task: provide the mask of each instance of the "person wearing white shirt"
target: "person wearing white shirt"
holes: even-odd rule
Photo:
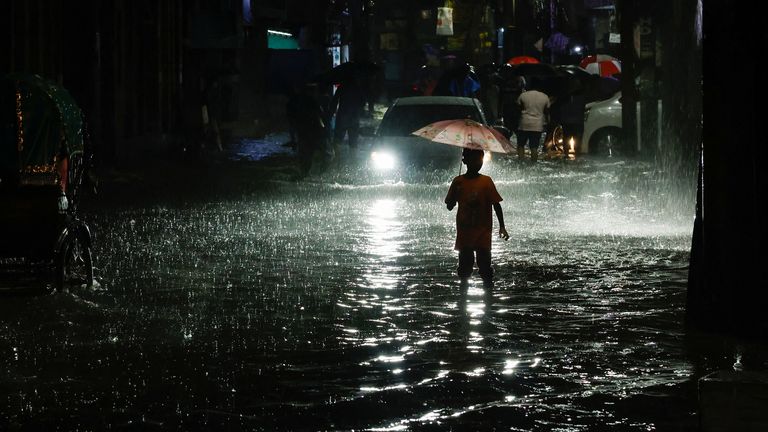
[[[519,160],[523,160],[525,156],[525,146],[527,145],[530,151],[531,162],[536,162],[538,157],[538,149],[541,139],[542,134],[545,130],[545,125],[548,123],[549,111],[551,104],[550,98],[544,93],[538,90],[540,81],[535,78],[531,80],[531,89],[525,91],[518,97],[517,101],[521,111],[520,120],[517,132],[517,148]]]

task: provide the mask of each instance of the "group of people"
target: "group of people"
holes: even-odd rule
[[[463,96],[477,98],[482,103],[488,123],[495,124],[501,122],[512,133],[516,135],[518,144],[518,157],[524,160],[527,147],[531,162],[537,162],[542,137],[556,124],[562,125],[565,136],[579,138],[583,131],[584,106],[588,98],[586,92],[574,78],[568,81],[567,87],[556,95],[546,88],[542,79],[534,76],[527,80],[522,76],[512,74],[510,66],[504,65],[501,70],[492,64],[481,66],[477,72],[469,64],[459,64],[454,61],[443,64],[443,72],[433,83],[419,86],[425,95]],[[430,76],[436,75],[433,71]]]
[[[582,135],[584,124],[584,107],[587,101],[605,99],[617,91],[616,80],[609,80],[596,76],[585,88],[574,78],[566,79],[556,85],[564,87],[555,92],[545,84],[544,78],[534,76],[528,78],[515,74],[511,65],[503,65],[500,69],[493,64],[482,65],[477,71],[467,63],[459,64],[453,59],[442,64],[440,74],[425,66],[424,70],[431,70],[429,74],[424,74],[432,83],[422,83],[418,86],[424,95],[447,96],[464,96],[477,98],[482,103],[488,123],[493,124],[500,122],[512,133],[516,135],[518,144],[518,158],[525,159],[527,146],[531,162],[537,162],[542,139],[556,124],[562,126],[565,136],[578,138]],[[603,88],[610,83],[608,90]]]
[[[578,87],[569,87],[565,93],[556,98],[544,91],[542,81],[533,76],[527,83],[524,77],[512,74],[500,79],[497,68],[488,65],[477,72],[468,64],[452,62],[447,66],[437,80],[428,87],[429,95],[438,95],[472,97],[479,99],[485,110],[486,118],[491,125],[500,122],[517,137],[518,158],[525,159],[527,147],[531,163],[537,161],[542,137],[554,123],[562,125],[565,135],[579,137],[583,129],[584,96]],[[365,81],[361,76],[345,81],[337,86],[333,95],[323,94],[317,84],[310,83],[295,89],[290,96],[286,109],[291,133],[291,141],[295,143],[300,162],[301,177],[308,174],[316,152],[322,151],[326,163],[334,159],[344,138],[348,137],[349,148],[357,148],[360,131],[360,124],[366,105],[371,105],[369,94]]]
[[[323,159],[326,164],[334,159],[346,135],[350,148],[356,148],[360,134],[360,125],[368,100],[368,96],[363,78],[355,78],[346,81],[338,86],[332,96],[321,92],[320,87],[317,83],[307,83],[293,89],[286,106],[291,141],[295,143],[299,161],[300,177],[304,177],[310,173],[316,152],[323,152]]]
[[[575,136],[580,134],[583,127],[584,99],[578,87],[570,87],[560,98],[550,97],[544,90],[542,82],[534,77],[527,82],[523,77],[512,76],[500,83],[493,71],[487,68],[476,74],[469,65],[463,65],[448,72],[431,87],[431,94],[473,97],[480,99],[490,123],[495,124],[500,121],[517,136],[519,158],[524,159],[527,146],[531,162],[536,162],[542,137],[553,120],[562,125],[566,135]],[[464,149],[462,156],[468,172],[454,178],[444,200],[447,210],[457,207],[455,249],[458,253],[457,273],[464,289],[476,266],[485,286],[489,288],[493,286],[494,271],[491,262],[491,248],[493,233],[493,212],[498,220],[498,235],[505,240],[510,239],[505,227],[501,203],[502,199],[491,177],[479,173],[483,163],[484,151]],[[303,177],[310,171],[315,152],[325,150],[326,160],[332,157],[346,135],[351,149],[357,146],[360,123],[367,101],[364,83],[357,78],[339,85],[332,96],[322,94],[317,84],[307,84],[293,92],[288,102],[287,111],[300,162],[300,170]],[[330,125],[333,118],[335,122],[332,135]]]
[[[549,133],[554,125],[561,125],[565,136],[579,138],[583,131],[584,109],[586,100],[581,88],[575,80],[568,81],[568,86],[561,94],[555,95],[546,89],[542,79],[534,76],[527,80],[522,76],[512,75],[502,80],[492,73],[481,75],[481,88],[475,96],[483,103],[488,121],[493,124],[500,119],[504,126],[516,135],[518,159],[524,160],[527,147],[531,162],[537,162],[542,137]]]
[[[480,276],[487,287],[493,286],[493,269],[491,265],[491,246],[493,229],[492,210],[496,215],[499,225],[499,236],[506,241],[509,237],[505,227],[501,204],[502,198],[498,192],[492,179],[479,173],[483,163],[483,151],[464,149],[462,162],[467,166],[467,172],[453,179],[444,201],[449,211],[457,206],[455,248],[458,252],[458,263],[457,272],[463,287],[467,284],[476,263]],[[365,91],[360,80],[351,80],[339,85],[332,97],[322,95],[317,84],[310,83],[295,89],[288,102],[286,108],[300,163],[300,172],[303,177],[310,171],[315,153],[320,150],[337,148],[347,134],[350,147],[356,147],[359,134],[360,119],[366,103]],[[515,100],[516,110],[504,103],[492,104],[488,106],[502,106],[503,117],[510,116],[515,119],[514,129],[518,137],[518,152],[528,146],[531,151],[531,157],[535,162],[539,141],[547,123],[547,116],[552,104],[549,97],[538,88],[538,81],[532,80],[530,88],[525,88],[520,80],[519,87],[508,92],[520,91]],[[435,86],[436,94],[443,92],[453,95],[476,97],[487,81],[484,77],[477,81],[469,68],[462,68]],[[481,93],[483,98],[496,98],[496,102],[500,102],[501,91],[491,95]],[[335,113],[335,126],[331,135],[328,127]],[[498,111],[491,108],[489,114],[495,122]],[[327,146],[329,138],[334,145]]]

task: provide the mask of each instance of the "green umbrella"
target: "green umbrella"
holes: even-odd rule
[[[37,75],[15,73],[4,76],[0,81],[0,177],[5,173],[18,173],[27,167],[50,166],[57,155],[72,155],[84,152],[82,113],[72,96],[62,87]]]

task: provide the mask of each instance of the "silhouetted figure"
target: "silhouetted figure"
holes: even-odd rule
[[[350,148],[356,148],[359,135],[360,119],[367,101],[365,87],[364,89],[362,81],[359,77],[345,82],[339,86],[331,102],[331,112],[336,114],[335,124],[333,138],[334,147],[338,149],[346,134]]]
[[[288,95],[288,99],[286,103],[286,114],[288,126],[289,139],[288,143],[293,150],[297,150],[298,141],[295,104],[297,99],[299,98],[302,91],[302,86],[297,83],[291,85]]]
[[[499,236],[508,241],[509,235],[505,228],[502,209],[500,203],[502,199],[498,192],[492,179],[478,172],[482,167],[484,154],[483,150],[464,149],[462,162],[467,165],[467,173],[454,178],[444,201],[448,210],[452,210],[458,202],[458,209],[456,219],[456,233],[455,250],[459,251],[459,261],[457,272],[461,280],[462,284],[466,284],[473,271],[475,260],[477,261],[478,271],[486,286],[490,287],[493,283],[493,269],[491,265],[491,240],[493,228],[492,214],[491,209],[495,211],[499,225]]]
[[[499,118],[500,92],[500,88],[498,84],[498,75],[490,68],[485,68],[480,72],[479,77],[480,87],[477,93],[477,97],[480,101],[483,107],[486,119],[490,125],[495,124]]]
[[[586,101],[583,89],[579,81],[573,80],[570,81],[567,93],[559,98],[554,102],[552,107],[553,117],[553,123],[562,125],[564,138],[564,149],[567,149],[567,145],[570,138],[574,138],[575,142],[580,142],[584,127],[584,113]],[[564,157],[567,157],[567,152],[564,151]]]
[[[474,74],[470,65],[465,63],[457,68],[455,75],[452,78],[449,84],[449,90],[452,96],[471,97],[477,97],[477,93],[480,89],[481,86]]]
[[[531,79],[531,89],[523,92],[518,98],[518,102],[521,112],[517,133],[517,149],[519,161],[525,158],[525,146],[527,145],[530,151],[531,162],[536,162],[538,158],[538,148],[542,134],[545,130],[545,126],[549,123],[550,98],[544,93],[539,90],[540,86],[540,79]]]
[[[220,129],[220,123],[223,116],[223,103],[221,82],[217,76],[210,76],[206,79],[202,80],[203,110],[203,118],[204,130],[206,141],[214,144],[217,151],[223,151],[221,132]]]
[[[515,133],[518,127],[520,115],[520,108],[518,102],[518,98],[525,88],[525,80],[522,76],[512,75],[507,69],[512,67],[508,65],[504,65],[501,71],[500,101],[501,109],[501,114],[504,124],[511,132]]]
[[[431,93],[436,96],[452,96],[450,85],[457,72],[457,60],[455,56],[451,55],[441,57],[440,62],[440,72],[435,85]]]
[[[315,152],[324,148],[326,134],[324,118],[325,114],[318,99],[317,86],[313,84],[307,84],[299,92],[294,94],[287,104],[287,113],[295,127],[297,142],[297,149],[300,167],[301,177],[306,176],[311,169]]]

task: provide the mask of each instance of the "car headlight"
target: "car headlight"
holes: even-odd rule
[[[379,152],[375,151],[371,153],[371,160],[375,168],[381,170],[389,170],[394,168],[396,164],[396,159],[394,155],[390,153],[386,152]]]

